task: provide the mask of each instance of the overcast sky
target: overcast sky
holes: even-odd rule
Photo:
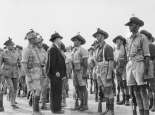
[[[44,42],[50,45],[49,39],[52,33],[56,31],[60,33],[64,37],[63,41],[65,44],[67,46],[71,44],[70,38],[77,34],[79,32],[83,35],[87,42],[85,46],[87,49],[91,43],[96,39],[91,36],[96,30],[99,27],[104,30],[108,32],[110,36],[107,42],[112,45],[112,39],[119,34],[120,34],[126,37],[129,35],[128,27],[123,26],[129,19],[133,14],[138,17],[145,21],[145,25],[143,28],[151,32],[155,37],[155,0],[0,0],[0,47],[3,47],[3,43],[8,39],[8,36],[12,37],[14,42],[21,45],[25,47],[27,43],[24,39],[26,33],[32,28],[43,36]]]

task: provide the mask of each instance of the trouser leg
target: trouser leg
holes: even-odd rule
[[[80,86],[80,101],[81,99],[80,111],[83,111],[88,109],[88,92],[86,86]]]
[[[94,81],[95,91],[95,100],[97,103],[98,99],[98,86],[96,78]]]
[[[41,91],[37,89],[35,91],[34,89],[33,95],[33,99],[32,97],[33,101],[33,105],[32,103],[33,111],[33,115],[42,115],[41,111],[40,113],[39,103],[40,97],[40,93]]]
[[[106,100],[106,109],[103,113],[102,115],[106,115],[108,112],[110,108],[110,101],[107,97]]]
[[[155,112],[155,92],[153,92],[153,105],[151,109],[152,112]]]
[[[51,79],[51,93],[50,91],[51,96],[49,97],[51,97],[50,102],[51,100],[50,104],[51,102],[51,110],[54,112],[62,110],[61,109],[62,94],[62,81],[60,80],[52,81]]]
[[[139,108],[139,111],[140,115],[144,115],[144,109],[143,102],[141,94],[141,88],[140,87],[142,86],[136,86],[132,89],[134,90],[134,94],[136,98],[136,101]]]
[[[76,92],[75,96],[76,94],[75,99],[74,109],[77,110],[79,109],[79,100],[78,100],[80,97],[80,93],[79,86],[75,86],[75,94]]]
[[[46,101],[47,89],[46,87],[43,87],[41,91],[41,109],[47,109],[46,106]]]
[[[18,79],[16,78],[12,78],[13,86],[14,87],[13,98],[14,103],[16,103],[16,97],[18,86]]]
[[[117,85],[117,94],[116,99],[117,97],[116,101],[117,103],[120,102],[120,86],[118,82]]]
[[[142,85],[144,86],[139,87],[142,89],[140,91],[142,99],[144,111],[144,115],[149,115],[149,99],[146,86]]]
[[[0,90],[0,112],[3,112],[4,111],[3,100],[3,94]]]

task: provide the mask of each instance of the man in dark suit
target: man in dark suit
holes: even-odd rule
[[[62,36],[59,35],[59,33],[55,33],[51,35],[50,41],[54,42],[53,43],[51,47],[48,51],[48,55],[47,68],[46,67],[47,74],[50,80],[50,103],[51,111],[54,113],[63,113],[65,112],[61,110],[61,106],[62,92],[62,78],[66,76],[66,69],[64,56],[62,54],[60,50],[60,46],[62,42],[61,43]]]

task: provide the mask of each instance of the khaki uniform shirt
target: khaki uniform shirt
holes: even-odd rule
[[[86,82],[84,78],[83,80],[83,67],[81,65],[81,60],[84,58],[88,58],[88,51],[81,47],[76,47],[73,49],[72,56],[72,60],[74,68],[73,66],[74,75],[74,79],[73,77],[74,81],[73,79],[74,85],[78,85],[82,86],[86,85]]]
[[[127,55],[129,60],[142,61],[143,61],[145,56],[150,56],[149,48],[149,44],[147,39],[145,35],[138,33],[134,36],[132,36],[128,39],[127,44]]]
[[[18,52],[17,51],[13,49],[14,50],[10,50],[6,49],[2,54],[1,56],[0,54],[0,62],[2,74],[3,76],[13,78],[18,78],[18,69],[17,62],[19,59],[20,58]]]

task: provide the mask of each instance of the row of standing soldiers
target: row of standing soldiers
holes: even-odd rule
[[[149,108],[151,111],[155,111],[155,71],[154,66],[155,52],[154,38],[151,33],[145,30],[141,30],[139,33],[139,28],[143,26],[144,22],[140,19],[136,17],[131,17],[129,22],[125,24],[129,29],[132,34],[130,38],[126,39],[120,35],[116,36],[113,41],[117,47],[113,48],[106,43],[104,39],[108,38],[108,33],[98,28],[98,32],[93,35],[97,39],[92,45],[89,50],[88,67],[91,80],[91,85],[90,90],[92,93],[92,85],[94,82],[95,92],[95,100],[99,102],[98,111],[101,112],[101,102],[103,102],[103,98],[106,102],[106,110],[103,115],[110,113],[110,115],[114,115],[114,95],[118,94],[117,95],[116,101],[118,105],[123,105],[121,104],[129,105],[129,99],[132,98],[132,105],[133,115],[137,115],[136,107],[138,106],[140,115],[149,115]],[[122,94],[122,100],[120,100],[120,90]],[[117,89],[115,84],[115,79],[116,77]],[[100,98],[98,100],[98,94]],[[116,94],[116,88],[117,92]]]
[[[136,105],[138,105],[140,115],[149,115],[149,107],[152,103],[152,111],[155,107],[155,93],[154,64],[154,46],[152,43],[154,39],[148,31],[144,30],[139,33],[139,28],[144,25],[143,21],[136,17],[132,17],[126,25],[129,26],[130,31],[132,34],[130,38],[126,40],[120,35],[116,37],[113,41],[118,46],[114,49],[104,41],[109,37],[108,33],[98,28],[97,32],[93,33],[93,37],[97,39],[94,43],[91,49],[93,49],[93,58],[89,62],[88,56],[88,52],[81,45],[85,44],[85,39],[79,34],[71,38],[74,44],[74,47],[72,51],[71,62],[73,69],[73,82],[75,90],[77,97],[75,101],[75,109],[81,111],[88,110],[88,102],[87,79],[87,70],[88,66],[90,70],[95,79],[94,81],[97,93],[96,94],[96,101],[99,93],[100,98],[99,103],[100,106],[104,96],[106,103],[106,111],[102,114],[109,114],[114,115],[114,105],[115,87],[114,76],[116,75],[118,87],[121,91],[123,95],[122,101],[119,101],[119,95],[118,97],[118,104],[124,104],[129,105],[129,98],[132,97],[133,103],[133,114],[136,115]],[[2,53],[0,57],[1,66],[0,73],[4,77],[6,82],[9,89],[9,93],[11,105],[14,108],[18,108],[16,101],[17,87],[18,78],[19,74],[25,75],[26,82],[27,88],[30,93],[30,101],[33,108],[33,114],[41,114],[39,107],[39,102],[41,95],[42,105],[45,106],[45,92],[49,84],[48,82],[50,81],[50,96],[51,108],[52,112],[57,113],[64,113],[61,111],[62,89],[62,80],[66,78],[67,74],[66,73],[65,54],[64,56],[65,49],[61,41],[62,37],[58,33],[54,33],[51,37],[50,41],[54,42],[47,52],[43,49],[42,44],[43,39],[41,35],[32,30],[27,33],[25,39],[28,40],[28,46],[23,50],[22,57],[19,54],[14,48],[14,44],[11,39],[5,42],[6,48]],[[1,97],[0,102],[1,111],[4,110],[2,100],[3,94],[1,91],[0,96]],[[153,101],[149,101],[149,97],[148,92],[150,92],[153,94],[152,99]],[[79,99],[80,101],[80,105],[78,105]]]
[[[3,102],[3,94],[5,91],[4,86],[6,85],[8,89],[8,96],[7,96],[13,109],[19,109],[18,104],[16,100],[17,92],[20,94],[20,88],[22,87],[24,95],[28,94],[29,100],[30,98],[29,103],[32,107],[33,104],[33,111],[34,114],[39,112],[39,101],[41,98],[42,108],[46,107],[45,106],[46,100],[46,95],[49,85],[48,79],[46,75],[45,69],[47,61],[47,53],[46,51],[48,47],[44,43],[44,48],[42,42],[43,41],[42,36],[32,30],[26,34],[25,40],[28,40],[28,47],[23,50],[21,46],[16,45],[16,47],[14,47],[14,43],[11,38],[4,43],[5,47],[5,49],[1,51],[0,60],[1,69],[0,70],[0,80],[1,84],[0,97],[0,111],[4,111]]]

